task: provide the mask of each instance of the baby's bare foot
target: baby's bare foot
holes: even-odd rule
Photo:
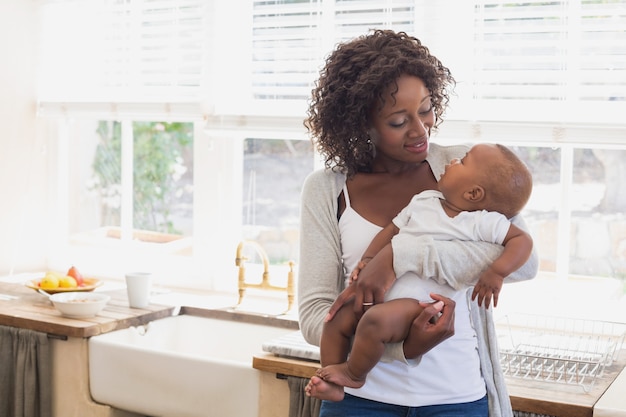
[[[348,368],[347,362],[339,364],[326,366],[317,370],[316,375],[323,379],[325,381],[342,387],[359,388],[363,386],[365,382],[365,379],[358,378],[351,373]]]
[[[305,394],[308,396],[317,398],[323,400],[335,401],[335,402],[343,400],[344,396],[344,392],[342,387],[338,385],[325,381],[321,378],[317,376],[313,376],[305,388]]]

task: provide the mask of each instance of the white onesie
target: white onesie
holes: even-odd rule
[[[444,198],[440,191],[433,190],[426,190],[412,198],[410,202],[392,222],[400,229],[400,233],[409,233],[417,236],[424,235],[432,236],[436,240],[464,240],[483,241],[498,244],[502,244],[511,224],[505,215],[495,212],[489,212],[485,210],[471,211],[464,211],[453,217],[448,217],[443,208],[441,202]]]

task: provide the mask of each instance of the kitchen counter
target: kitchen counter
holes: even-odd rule
[[[626,372],[624,368],[626,364],[626,350],[621,350],[618,359],[610,366],[606,368],[604,374],[596,382],[590,391],[586,394],[580,386],[529,380],[507,377],[507,385],[514,410],[545,415],[568,417],[594,417],[594,408],[607,390],[615,380],[622,379],[626,382]],[[253,357],[253,367],[258,370],[279,375],[292,376],[307,378],[313,375],[320,366],[319,362],[280,356],[272,353],[268,353]],[[601,414],[605,416],[621,416],[624,414]],[[605,409],[609,407],[603,400],[602,405]]]
[[[48,298],[21,283],[9,282],[0,282],[0,325],[9,326],[47,333],[49,337],[52,371],[52,408],[51,412],[53,417],[141,417],[135,414],[115,409],[107,405],[95,403],[91,397],[89,386],[88,351],[88,343],[89,337],[133,326],[139,326],[158,319],[171,316],[175,309],[174,305],[152,303],[143,309],[129,308],[125,289],[113,288],[107,292],[107,283],[95,290],[110,295],[111,299],[103,310],[93,318],[75,319],[63,317]]]
[[[172,315],[175,306],[167,305],[151,304],[144,308],[138,309],[129,307],[125,290],[106,291],[102,286],[98,291],[110,295],[111,299],[100,313],[93,318],[75,319],[63,317],[60,313],[45,296],[21,284],[0,282],[0,325],[9,326],[37,331],[60,337],[70,337],[85,338],[116,330],[145,324],[154,320]]]
[[[624,396],[626,392],[626,371],[622,371],[595,405],[593,416],[596,417],[626,417],[626,406],[622,406],[625,402]]]

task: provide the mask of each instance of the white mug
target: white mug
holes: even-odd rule
[[[133,308],[145,308],[149,303],[152,279],[152,274],[148,272],[132,272],[125,275],[129,306]]]

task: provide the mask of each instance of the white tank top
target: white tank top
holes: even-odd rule
[[[480,371],[480,364],[477,349],[476,335],[471,323],[467,291],[455,291],[447,285],[440,285],[432,280],[423,280],[413,274],[407,274],[399,278],[386,295],[386,299],[402,297],[412,297],[426,300],[431,292],[440,293],[455,300],[455,335],[438,345],[422,357],[418,365],[411,366],[399,361],[379,362],[368,375],[365,385],[359,389],[346,388],[345,392],[360,397],[387,403],[406,406],[419,406],[468,402],[478,400],[486,394],[485,384]],[[358,214],[351,206],[346,185],[343,190],[346,207],[339,220],[344,270],[346,278],[355,267],[372,239],[383,228],[370,222]]]

